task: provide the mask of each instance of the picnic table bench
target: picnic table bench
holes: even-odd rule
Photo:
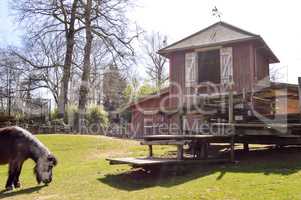
[[[192,149],[193,155],[194,157],[195,155],[199,158],[205,158],[205,160],[208,156],[208,144],[214,142],[229,142],[230,138],[229,136],[224,136],[204,135],[152,135],[148,136],[145,136],[140,144],[143,145],[148,145],[149,147],[149,157],[153,157],[153,150],[152,146],[155,145],[173,145],[177,146],[177,159],[179,160],[183,160],[183,153],[184,155],[183,147],[184,145],[189,144]]]
[[[228,159],[214,158],[208,158],[206,155],[209,142],[216,142],[214,141],[222,142],[226,142],[226,143],[230,141],[230,136],[199,135],[151,135],[149,136],[145,136],[140,143],[142,145],[147,145],[149,150],[147,158],[107,158],[106,160],[110,162],[111,165],[120,164],[126,164],[130,165],[135,168],[136,167],[141,167],[146,168],[158,166],[172,166],[191,165],[195,164],[216,163],[225,162],[229,161]],[[177,147],[177,155],[176,159],[174,158],[158,158],[153,156],[153,145],[172,145]],[[202,154],[203,152],[202,158],[206,159],[194,159],[195,157],[184,157],[184,145],[188,144],[192,147],[201,148]],[[232,145],[231,148],[235,148]],[[201,158],[200,156],[196,158]]]
[[[183,158],[183,152],[184,154],[183,147],[185,145],[191,143],[191,140],[178,140],[170,139],[168,140],[161,140],[149,141],[145,140],[140,143],[142,145],[148,145],[149,149],[149,158],[152,158],[153,156],[153,150],[152,146],[155,145],[173,145],[177,146],[177,158],[178,160],[182,160]]]

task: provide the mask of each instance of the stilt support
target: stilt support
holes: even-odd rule
[[[202,157],[203,159],[207,159],[208,157],[208,147],[209,145],[206,141],[204,144],[203,142],[203,146]]]
[[[177,159],[179,160],[183,160],[183,153],[184,155],[183,145],[177,145]]]
[[[244,153],[245,151],[246,153],[249,152],[249,144],[248,143],[244,143],[243,146]]]
[[[230,140],[230,162],[235,162],[235,147],[234,136],[232,136]]]
[[[152,158],[153,156],[153,150],[152,145],[148,145],[149,149],[149,158]]]
[[[298,77],[298,84],[299,98],[299,105],[300,119],[300,123],[301,121],[301,77]]]

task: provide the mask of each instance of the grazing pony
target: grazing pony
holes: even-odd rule
[[[19,178],[24,161],[30,158],[36,163],[34,170],[38,184],[42,182],[46,184],[50,183],[52,180],[52,168],[57,164],[57,160],[51,153],[36,137],[26,130],[19,127],[7,127],[0,129],[0,165],[9,164],[9,169],[8,178],[6,184],[6,190],[12,190],[14,185],[15,189],[20,187],[20,183]]]

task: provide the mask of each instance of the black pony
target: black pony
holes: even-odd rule
[[[0,165],[5,164],[9,164],[9,169],[8,178],[6,184],[6,190],[12,190],[14,185],[15,189],[20,187],[20,183],[19,178],[24,161],[30,158],[36,163],[34,170],[38,184],[42,182],[46,184],[50,183],[52,180],[52,168],[57,164],[57,160],[45,146],[33,135],[29,132],[19,127],[9,127],[5,128],[0,128]]]

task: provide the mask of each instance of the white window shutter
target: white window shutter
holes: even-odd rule
[[[197,57],[195,52],[190,52],[192,53],[186,53],[185,56],[185,86],[188,87],[189,87],[197,83],[197,66],[196,61]]]
[[[221,78],[221,82],[222,84],[226,84],[230,82],[230,78],[231,76],[233,80],[233,58],[232,47],[228,47],[224,48],[221,48],[220,51],[220,63],[221,69],[220,67]]]

